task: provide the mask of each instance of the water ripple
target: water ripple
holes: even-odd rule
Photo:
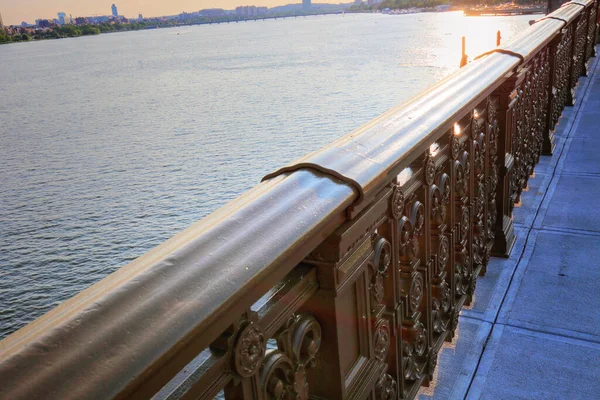
[[[354,15],[296,19],[272,22],[177,28],[186,35],[173,35],[170,29],[115,34],[44,42],[0,46],[0,87],[2,91],[0,134],[0,301],[0,339],[149,250],[259,182],[263,175],[338,138],[456,69],[460,54],[460,32],[449,27],[464,23],[456,13],[400,17],[377,15]],[[494,19],[505,38],[527,26],[528,16]]]

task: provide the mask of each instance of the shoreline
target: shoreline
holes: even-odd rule
[[[215,20],[201,21],[186,23],[176,23],[172,24],[168,23],[157,23],[145,23],[143,27],[131,29],[120,29],[107,31],[103,32],[99,30],[101,26],[124,26],[128,27],[140,23],[112,24],[65,25],[57,28],[72,27],[75,29],[94,28],[100,32],[94,33],[83,33],[71,36],[57,37],[44,37],[38,38],[32,37],[27,33],[8,36],[10,38],[17,36],[27,35],[29,39],[16,40],[16,41],[0,42],[0,45],[41,41],[48,40],[55,40],[88,36],[97,36],[108,33],[126,32],[183,27],[188,26],[211,25],[215,24],[248,22],[269,20],[274,19],[286,19],[306,17],[333,15],[356,14],[366,13],[364,12],[348,11],[342,11],[338,12],[329,12],[310,14],[300,14],[284,15],[264,16],[252,18]],[[54,30],[43,31],[47,34],[53,32]]]

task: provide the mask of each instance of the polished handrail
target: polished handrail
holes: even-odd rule
[[[268,175],[262,183],[197,223],[0,342],[0,398],[85,398],[134,397],[155,392],[197,355],[217,339],[226,325],[232,323],[347,219],[348,209],[369,202],[372,196],[450,129],[471,108],[501,85],[507,75],[523,62],[517,57],[496,52],[478,59],[425,91],[322,149]],[[526,62],[559,34],[565,23],[555,19],[543,19],[500,48],[522,55]],[[577,18],[582,9],[581,4],[568,4],[551,14],[569,22]],[[593,0],[582,3],[589,7]]]

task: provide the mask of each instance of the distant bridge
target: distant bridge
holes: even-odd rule
[[[485,7],[481,8],[464,9],[464,14],[468,16],[500,16],[521,15],[542,14],[546,14],[547,11],[547,7],[516,7],[512,8],[502,7]]]
[[[333,15],[344,14],[344,12],[338,11],[334,12],[329,12],[307,13],[298,14],[280,15],[272,15],[250,16],[243,16],[232,18],[212,19],[204,22],[198,24],[209,24],[232,23],[244,22],[257,21],[261,21],[274,19],[275,20],[279,19],[298,18],[317,16]]]

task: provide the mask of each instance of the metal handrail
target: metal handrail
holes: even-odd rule
[[[155,392],[222,333],[221,325],[233,322],[346,220],[347,207],[367,202],[374,194],[411,163],[446,132],[470,109],[501,85],[506,76],[522,62],[517,58],[506,54],[494,53],[478,59],[425,91],[322,149],[268,175],[262,183],[161,245],[82,292],[0,342],[0,398],[82,398],[143,397],[138,390],[143,384],[144,394]],[[527,61],[560,32],[564,22],[545,18],[500,48],[521,54]],[[564,6],[552,14],[567,21],[577,18],[582,9],[578,3]]]

